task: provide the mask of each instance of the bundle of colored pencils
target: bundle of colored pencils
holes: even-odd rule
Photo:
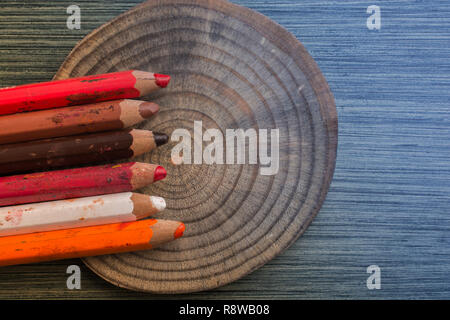
[[[167,86],[171,76],[141,71],[132,70],[0,89],[0,259],[0,266],[116,253],[149,249],[183,236],[185,226],[181,222],[157,219],[143,219],[165,210],[166,204],[164,198],[132,192],[166,177],[166,170],[160,165],[135,162],[112,164],[107,162],[132,158],[147,152],[167,142],[167,134],[128,128],[149,118],[159,111],[159,106],[154,103],[130,99],[144,96],[153,91]]]

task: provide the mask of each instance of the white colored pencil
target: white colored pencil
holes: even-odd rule
[[[163,198],[154,196],[150,196],[137,193],[128,192],[79,198],[45,202],[5,207],[0,207],[0,236],[5,236],[82,227],[115,223],[136,221],[152,215],[165,209],[166,204]]]

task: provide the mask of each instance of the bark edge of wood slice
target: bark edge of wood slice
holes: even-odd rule
[[[194,120],[201,121],[204,129],[215,128],[225,135],[226,129],[268,129],[279,129],[279,169],[276,175],[261,175],[259,164],[185,164],[176,166],[170,161],[172,148],[177,142],[172,142],[136,159],[140,161],[162,164],[168,171],[167,178],[141,190],[145,193],[165,197],[168,207],[157,218],[183,221],[187,226],[184,237],[154,250],[85,258],[84,263],[101,277],[117,286],[137,291],[159,293],[185,293],[213,289],[239,279],[260,267],[290,246],[307,228],[323,203],[334,173],[337,145],[337,114],[334,100],[327,83],[315,62],[300,42],[288,31],[262,14],[223,0],[154,0],[138,5],[92,32],[75,46],[53,79],[59,79],[131,69],[149,71],[172,75],[172,80],[168,87],[143,98],[161,105],[160,113],[137,127],[171,134],[175,129],[185,128],[193,135]],[[203,141],[203,149],[209,144]]]

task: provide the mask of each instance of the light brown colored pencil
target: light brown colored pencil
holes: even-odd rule
[[[155,103],[137,100],[124,99],[85,105],[44,110],[31,112],[0,116],[0,144],[13,143],[48,138],[68,136],[86,133],[123,129],[134,125],[150,117],[159,110],[159,106]]]

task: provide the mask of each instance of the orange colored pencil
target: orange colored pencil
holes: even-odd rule
[[[151,249],[182,236],[185,229],[184,223],[167,220],[148,219],[142,221],[112,224],[35,233],[2,237],[0,239],[0,266],[4,266],[40,262],[54,260],[84,257]]]

